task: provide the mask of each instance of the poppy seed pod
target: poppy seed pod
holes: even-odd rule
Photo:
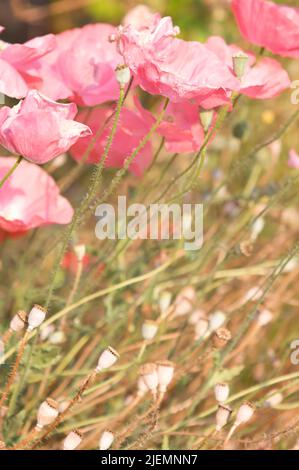
[[[169,307],[171,302],[172,296],[171,292],[167,291],[163,291],[160,295],[158,301],[160,310],[162,314],[166,312],[167,311]]]
[[[159,382],[159,381],[156,364],[152,363],[147,363],[140,367],[140,374],[144,382],[148,388],[153,394],[155,397],[156,395],[157,389]]]
[[[188,287],[183,288],[176,298],[174,306],[175,306],[175,315],[178,316],[185,315],[191,312],[193,308],[193,304],[195,300],[196,294],[194,288],[190,286],[186,286]]]
[[[215,332],[213,338],[213,346],[217,349],[221,349],[225,347],[227,343],[231,340],[231,334],[229,330],[225,328],[221,328],[216,331]]]
[[[81,245],[77,245],[74,247],[74,251],[76,255],[79,262],[82,262],[84,257],[86,253],[86,246],[83,244],[79,244]]]
[[[246,54],[240,51],[241,52],[236,53],[232,58],[233,62],[233,68],[234,72],[239,79],[241,79],[244,75],[249,58]]]
[[[48,425],[52,423],[57,417],[59,413],[58,407],[58,403],[54,400],[50,398],[47,398],[40,406],[38,410],[37,417],[37,422],[36,429],[40,431],[43,427]]]
[[[77,448],[80,444],[82,441],[82,434],[77,430],[73,430],[67,435],[63,442],[63,450],[73,450]]]
[[[246,422],[250,420],[254,413],[255,409],[254,405],[252,403],[248,402],[244,402],[240,407],[237,413],[235,424],[238,426],[241,424]]]
[[[10,330],[17,332],[21,331],[25,327],[27,320],[27,313],[24,311],[19,311],[12,319],[10,323]]]
[[[209,331],[214,332],[224,324],[226,319],[226,315],[221,311],[220,310],[215,312],[209,316]]]
[[[273,320],[273,316],[272,312],[267,309],[264,309],[260,311],[257,318],[257,324],[261,327],[265,326],[266,325]]]
[[[120,357],[118,353],[110,346],[102,352],[99,358],[98,363],[96,369],[97,373],[112,366],[119,358]]]
[[[149,320],[147,320],[143,323],[142,328],[142,335],[145,340],[150,340],[154,338],[158,330],[158,325],[156,322]]]
[[[157,370],[159,385],[159,390],[161,393],[165,393],[167,388],[171,381],[173,377],[174,373],[174,365],[172,362],[168,361],[159,361],[161,362],[157,362]]]
[[[191,325],[195,325],[202,319],[206,319],[206,315],[204,311],[200,309],[196,309],[190,316],[188,320],[188,323]]]
[[[206,133],[210,128],[213,120],[214,112],[213,110],[208,110],[202,109],[200,112],[200,120],[204,130]]]
[[[116,79],[119,84],[122,88],[126,86],[129,82],[131,77],[130,69],[125,65],[120,65],[116,68],[115,73],[116,71]]]
[[[99,441],[99,450],[106,450],[110,448],[114,440],[114,435],[111,431],[107,430],[105,430],[102,434]]]
[[[140,376],[138,380],[137,387],[138,388],[137,392],[137,396],[141,397],[145,395],[149,390],[145,382],[144,381],[142,376]]]
[[[30,312],[28,316],[28,330],[31,331],[36,328],[39,327],[44,320],[47,312],[47,310],[39,305],[34,305]]]
[[[209,324],[208,320],[204,318],[200,318],[196,324],[195,325],[195,340],[199,340],[203,338],[206,334],[208,331]]]
[[[229,388],[228,384],[224,383],[217,383],[214,388],[215,397],[218,403],[224,403],[227,399],[229,395]]]
[[[222,404],[219,404],[218,409],[216,415],[216,430],[219,431],[226,425],[230,417],[232,412],[231,408]]]

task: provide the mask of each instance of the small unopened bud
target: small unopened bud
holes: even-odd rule
[[[79,262],[82,262],[86,253],[86,246],[83,244],[79,244],[81,245],[77,245],[74,247],[74,251],[76,255]]]
[[[204,318],[200,318],[196,324],[195,327],[195,340],[199,340],[205,337],[206,333],[208,332],[209,324],[208,320]]]
[[[257,322],[260,327],[262,327],[268,324],[268,323],[272,321],[273,317],[273,316],[272,312],[266,309],[264,309],[260,311],[257,318]]]
[[[38,305],[34,305],[30,312],[28,316],[28,330],[31,331],[36,328],[39,327],[44,320],[46,315],[47,311],[46,309]]]
[[[209,316],[209,331],[212,332],[216,331],[218,329],[225,323],[226,319],[226,315],[221,311],[217,311],[215,312]]]
[[[219,383],[215,385],[214,389],[215,397],[218,403],[224,403],[227,399],[229,395],[229,388],[228,384],[224,383]]]
[[[102,434],[99,441],[99,449],[102,450],[106,450],[110,448],[114,440],[114,435],[111,431],[107,430],[105,430]]]
[[[147,363],[140,367],[140,374],[144,382],[153,395],[156,396],[158,384],[159,384],[159,381],[156,364],[152,363]]]
[[[130,70],[126,65],[119,65],[116,69],[116,78],[120,86],[120,87],[124,88],[129,82],[131,77]]]
[[[253,302],[258,300],[262,297],[263,293],[262,289],[258,286],[254,286],[247,291],[244,297],[244,302],[251,301]]]
[[[161,393],[165,393],[167,388],[171,381],[173,377],[174,373],[174,365],[172,362],[168,361],[159,361],[161,362],[157,362],[157,370],[159,385],[159,390]]]
[[[234,72],[239,79],[241,79],[244,75],[249,58],[248,55],[247,55],[240,51],[233,56],[233,68]]]
[[[210,128],[213,121],[214,113],[214,111],[212,110],[208,110],[202,109],[200,112],[200,120],[204,130],[206,133]]]
[[[40,431],[43,427],[48,425],[52,423],[57,417],[59,413],[58,404],[56,401],[50,398],[47,398],[40,406],[38,410],[37,417],[37,422],[36,429]]]
[[[219,431],[226,425],[230,417],[232,412],[231,408],[225,405],[221,404],[219,404],[218,409],[216,415],[216,430]]]
[[[254,405],[253,404],[249,402],[244,402],[240,407],[237,413],[235,423],[238,427],[241,424],[245,423],[250,420],[254,413],[255,409]]]
[[[27,320],[27,313],[24,311],[19,311],[12,319],[10,323],[10,330],[17,332],[21,331],[26,326]]]
[[[157,322],[149,320],[147,320],[143,323],[142,328],[142,335],[145,340],[150,340],[154,338],[158,330],[158,326]]]
[[[73,450],[77,448],[80,444],[82,441],[82,434],[77,430],[73,430],[68,434],[64,440],[63,445],[63,450]]]
[[[213,338],[213,346],[217,349],[221,349],[225,347],[227,343],[231,340],[231,334],[229,330],[225,328],[221,328],[215,331]]]
[[[108,348],[103,351],[99,358],[98,363],[96,369],[97,373],[112,366],[119,358],[120,357],[118,353],[113,348],[109,346]]]

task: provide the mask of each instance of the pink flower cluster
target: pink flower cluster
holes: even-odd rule
[[[93,24],[54,35],[38,37],[23,44],[10,44],[0,41],[0,94],[22,100],[13,107],[3,106],[0,110],[0,145],[14,155],[21,156],[30,162],[23,161],[17,170],[9,177],[0,193],[0,228],[5,234],[23,233],[31,228],[50,223],[69,223],[72,212],[71,207],[59,193],[57,186],[45,171],[33,164],[43,164],[68,151],[75,160],[93,164],[100,161],[111,127],[112,119],[120,89],[116,69],[119,65],[128,67],[132,78],[127,90],[126,102],[121,111],[119,124],[105,166],[119,168],[152,128],[156,118],[139,102],[139,97],[147,94],[161,96],[169,100],[165,115],[156,132],[164,138],[166,149],[171,152],[188,153],[200,150],[206,132],[201,124],[200,115],[202,110],[213,110],[212,127],[220,107],[225,106],[231,109],[234,96],[241,94],[259,100],[274,98],[290,86],[288,74],[275,58],[260,58],[251,53],[245,53],[237,46],[227,44],[221,37],[211,37],[204,43],[179,39],[179,27],[173,25],[171,18],[152,13],[147,7],[139,6],[129,13],[118,28],[107,24]],[[266,0],[232,0],[232,8],[242,34],[250,42],[281,56],[299,58],[299,9],[276,5]],[[151,163],[153,154],[152,143],[147,142],[129,168],[134,175],[141,176]],[[10,157],[0,157],[0,171],[2,175],[16,162]],[[237,56],[246,59],[241,75],[235,68]],[[39,193],[39,202],[34,201]],[[62,104],[60,100],[69,101]],[[77,105],[80,109],[77,116]]]

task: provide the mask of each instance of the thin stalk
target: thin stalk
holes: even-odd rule
[[[15,163],[6,174],[2,179],[0,182],[0,189],[4,185],[7,180],[13,173],[17,168],[23,159],[23,157],[21,156],[19,156]]]

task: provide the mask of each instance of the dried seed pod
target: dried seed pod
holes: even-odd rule
[[[173,377],[174,373],[174,365],[172,362],[168,361],[160,361],[156,363],[157,367],[157,371],[159,384],[159,390],[161,393],[165,393],[167,388],[171,381]]]
[[[140,367],[140,375],[148,388],[152,393],[155,397],[156,396],[158,384],[159,384],[159,381],[156,364],[152,363],[147,363]]]
[[[229,388],[228,384],[224,383],[217,383],[214,388],[215,397],[218,403],[224,403],[227,399],[229,395]]]
[[[40,406],[38,410],[37,417],[37,422],[36,429],[40,431],[43,427],[48,425],[52,423],[57,417],[59,413],[59,407],[58,403],[54,400],[50,398],[47,398]]]
[[[24,329],[27,323],[27,313],[24,311],[21,310],[17,312],[17,313],[12,319],[10,323],[10,330],[15,331],[13,332],[18,332]]]
[[[114,440],[114,434],[109,430],[105,430],[102,434],[99,440],[99,449],[102,450],[106,450],[110,448]]]
[[[63,442],[63,450],[73,450],[77,448],[80,444],[82,441],[82,435],[79,431],[75,429],[76,430],[72,430],[66,437]]]
[[[255,409],[254,405],[250,402],[244,402],[240,407],[237,413],[235,423],[238,427],[241,424],[245,423],[250,420],[254,413]]]
[[[116,73],[116,78],[120,86],[120,87],[124,88],[129,82],[131,77],[130,68],[125,65],[121,65],[117,66],[115,71]]]
[[[35,304],[31,310],[28,316],[28,330],[31,331],[36,328],[39,327],[44,320],[46,315],[47,311],[46,309],[39,305]]]
[[[249,257],[251,256],[253,252],[253,248],[254,246],[252,242],[247,240],[240,243],[239,247],[240,251],[244,256]]]
[[[99,358],[98,363],[96,369],[97,373],[103,370],[111,367],[119,358],[120,357],[116,350],[109,346],[109,347],[104,350],[101,354]]]
[[[218,409],[216,415],[216,430],[219,431],[226,425],[229,420],[230,417],[232,412],[231,408],[225,405],[221,404],[219,404]]]
[[[231,334],[229,330],[225,328],[220,328],[214,333],[213,340],[213,346],[217,349],[221,349],[225,347],[227,343],[231,340]]]
[[[142,333],[143,339],[148,340],[150,340],[154,338],[158,330],[158,323],[154,321],[150,320],[145,320],[145,321],[142,326]]]
[[[219,328],[224,324],[226,320],[226,316],[225,313],[219,310],[210,315],[209,318],[209,331],[212,332],[216,331]]]

